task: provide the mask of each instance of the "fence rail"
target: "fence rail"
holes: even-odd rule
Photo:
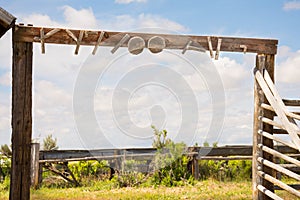
[[[156,154],[156,149],[152,148],[136,148],[134,149],[109,149],[87,150],[64,150],[42,151],[39,152],[39,163],[52,162],[79,161],[82,160],[109,160],[123,157],[135,159],[144,159],[152,158]],[[234,146],[212,147],[191,147],[187,150],[186,154],[196,154],[198,159],[205,160],[203,159],[215,160],[225,160],[229,158],[233,160],[234,159],[248,159],[252,157],[252,146],[248,145],[243,146]],[[300,153],[294,149],[287,146],[276,146],[276,149],[280,152],[284,154],[293,154]]]
[[[270,77],[267,70],[263,69],[255,71],[255,77],[261,94],[264,94],[259,97],[263,99],[259,105],[259,113],[258,120],[259,120],[257,136],[257,146],[255,146],[256,150],[253,158],[253,162],[257,162],[254,176],[256,176],[255,181],[256,188],[263,194],[273,199],[283,199],[274,192],[278,189],[284,190],[300,198],[300,192],[296,189],[300,189],[300,184],[289,185],[277,177],[276,173],[283,174],[299,182],[300,182],[300,177],[299,173],[300,161],[292,156],[295,155],[299,155],[300,145],[300,129],[296,121],[296,120],[300,120],[299,112],[292,112],[288,110],[287,106],[300,106],[300,100],[286,100],[281,98]],[[266,138],[273,144],[276,142],[281,144],[296,151],[294,155],[284,154],[277,148],[272,146],[266,146],[263,141],[266,141],[262,138]],[[272,117],[265,116],[264,112],[269,112],[273,113]],[[266,130],[266,125],[273,128]],[[272,156],[270,157],[264,156],[267,154]],[[264,195],[261,199],[267,199]],[[278,127],[275,130],[274,127]],[[282,164],[279,162],[285,162]]]

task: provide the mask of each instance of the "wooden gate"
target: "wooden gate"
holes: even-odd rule
[[[296,112],[290,112],[286,106],[300,106],[300,101],[296,100],[282,100],[267,70],[270,57],[263,55],[257,55],[257,65],[254,71],[255,79],[255,103],[254,124],[253,157],[253,199],[284,199],[277,194],[276,195],[276,190],[284,190],[298,197],[300,197],[299,187],[300,175],[292,170],[300,166],[300,161],[293,157],[284,154],[274,148],[274,143],[279,143],[293,149],[300,151],[300,141],[299,137],[300,131],[299,127],[295,120],[300,120],[300,115]],[[279,173],[285,176],[284,182],[278,175]],[[297,183],[295,184],[288,184],[288,182]]]

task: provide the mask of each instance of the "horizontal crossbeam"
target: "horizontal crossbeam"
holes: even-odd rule
[[[234,37],[209,36],[213,50],[217,50],[229,52],[248,52],[252,53],[277,54],[277,48],[278,40],[270,39],[242,38]],[[140,33],[130,32],[120,32],[104,31],[105,33],[103,38],[99,45],[100,46],[108,46],[115,47],[123,37],[127,34],[131,37],[138,36],[147,41],[154,36],[159,36],[165,39],[166,43],[166,49],[176,49],[183,50],[190,41],[198,43],[206,50],[210,50],[209,45],[208,36],[181,35],[169,34]],[[68,32],[72,32],[74,36],[79,37],[80,32],[84,31],[84,35],[79,45],[88,45],[93,46],[97,45],[98,38],[103,30],[98,31],[82,30],[61,29],[59,31],[43,41],[45,43],[60,44],[77,45],[76,41],[71,37],[69,36]],[[21,25],[16,25],[15,30],[15,41],[26,42],[41,42],[40,37],[40,31],[42,27],[25,26]],[[45,34],[53,30],[55,28],[47,28],[43,27]],[[128,42],[124,42],[121,47],[127,47]],[[222,44],[218,47],[218,42],[221,38]]]

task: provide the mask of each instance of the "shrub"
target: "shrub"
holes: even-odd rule
[[[154,138],[153,147],[158,149],[157,150],[155,157],[152,163],[152,166],[154,173],[152,177],[152,180],[155,185],[161,184],[167,186],[173,186],[177,185],[182,182],[187,182],[187,180],[190,180],[191,175],[188,171],[187,165],[189,161],[188,157],[183,154],[187,151],[187,146],[183,142],[179,143],[176,143],[171,140],[167,138],[167,130],[160,131],[153,126],[154,134]]]
[[[68,166],[70,170],[73,174],[76,179],[80,180],[83,178],[99,178],[104,179],[109,177],[110,173],[110,169],[107,161],[80,161],[78,162],[72,162],[68,164]]]
[[[10,176],[11,168],[11,158],[7,157],[8,156],[2,155],[0,153],[0,182],[4,181],[7,176]]]

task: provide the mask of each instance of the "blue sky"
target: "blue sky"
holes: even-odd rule
[[[165,29],[184,34],[271,38],[279,40],[279,50],[276,59],[276,75],[277,85],[282,96],[286,97],[299,98],[300,80],[300,42],[298,38],[300,31],[300,1],[274,1],[268,0],[260,1],[256,0],[250,1],[229,0],[205,1],[138,0],[68,1],[49,0],[42,3],[38,1],[6,1],[0,0],[0,6],[19,18],[16,22],[31,23],[37,26],[63,27],[87,29],[124,31],[129,30],[141,30],[145,28],[156,28]],[[93,60],[90,56],[92,48],[82,47],[78,56],[72,55],[74,48],[69,46],[56,47],[52,45],[46,45],[46,55],[41,55],[40,46],[36,43],[34,61],[34,124],[33,137],[41,140],[48,134],[52,134],[57,137],[61,148],[81,148],[90,147],[79,132],[74,122],[74,111],[72,106],[74,99],[73,93],[76,83],[76,78],[85,65]],[[225,102],[225,111],[224,124],[221,133],[209,142],[217,141],[221,144],[251,144],[252,130],[252,98],[253,78],[252,73],[255,55],[251,54],[244,54],[221,53],[220,60],[211,62],[217,70],[224,86]],[[10,136],[11,61],[10,42],[11,32],[0,39],[0,98],[0,144],[10,143]],[[134,96],[132,106],[133,110],[129,111],[134,116],[130,119],[141,126],[149,126],[148,111],[143,110],[148,105],[151,110],[158,101],[148,101],[150,97],[154,99],[159,97],[148,92],[156,89],[150,87],[149,91],[140,90],[141,94]],[[152,142],[132,140],[120,136],[122,142],[113,143],[114,146],[149,146]],[[101,114],[106,112],[107,108],[96,106],[95,110],[98,123],[106,124],[108,131],[116,130],[108,128],[112,122],[102,121]],[[179,129],[176,125],[167,122],[162,127],[174,132]],[[203,83],[185,73],[183,77],[191,83]],[[168,116],[176,115],[168,112],[173,109],[166,102],[161,104],[168,107],[163,109]],[[97,88],[104,94],[114,81],[107,81],[105,88]],[[204,96],[208,98],[208,94],[201,93],[202,89],[194,86],[193,91],[199,91],[203,96],[196,96],[199,100]],[[196,139],[192,141],[200,144],[208,138],[199,137],[194,135]],[[160,62],[176,64],[166,55]],[[105,100],[93,100],[109,104],[109,91]],[[112,70],[112,76],[109,80],[117,79],[118,74]],[[151,61],[150,56],[144,53],[143,59]],[[210,123],[203,121],[199,129],[204,128],[203,124]],[[147,97],[147,101],[139,98],[143,95]],[[238,104],[234,103],[236,99],[240,100]],[[111,137],[119,137],[118,133]],[[162,92],[166,96],[171,94]],[[170,97],[171,102],[176,101]],[[63,126],[58,122],[64,122]]]

